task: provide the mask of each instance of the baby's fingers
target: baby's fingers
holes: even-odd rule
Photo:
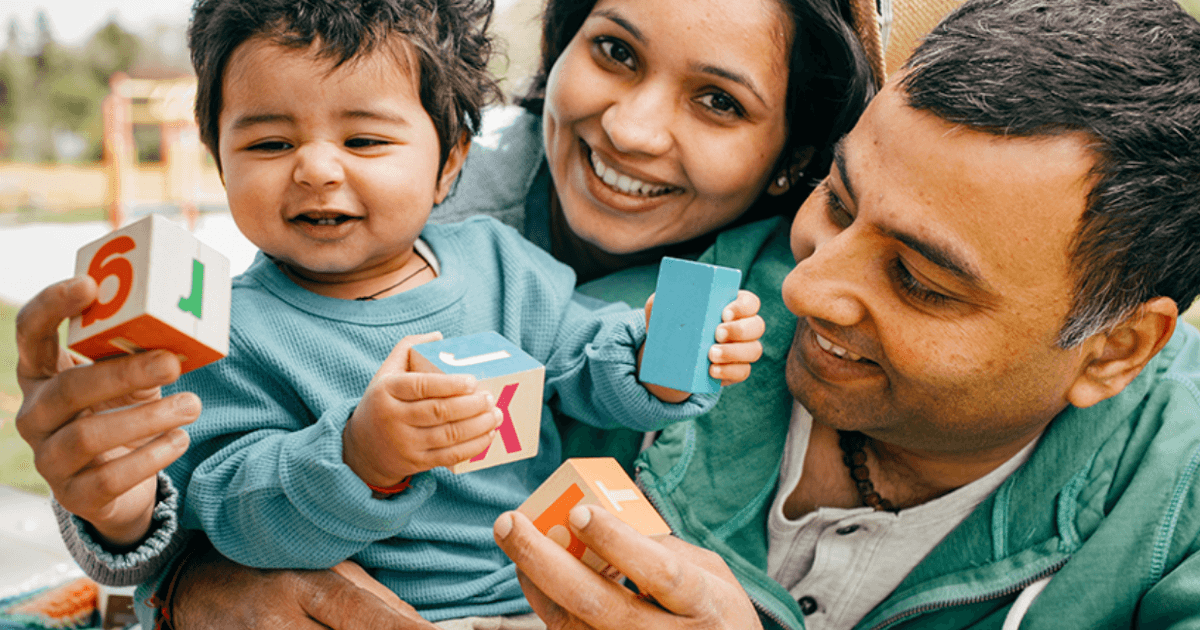
[[[761,316],[755,315],[730,321],[718,325],[715,336],[716,340],[719,344],[727,344],[739,342],[753,342],[759,340],[765,331],[765,323]]]
[[[709,372],[710,376],[720,380],[723,386],[727,386],[745,381],[749,377],[751,370],[751,366],[747,363],[734,363],[730,364],[711,364]]]
[[[744,290],[739,290],[738,294],[735,300],[726,307],[722,312],[722,321],[726,322],[749,317],[756,315],[759,311],[760,307],[760,300],[754,293]]]
[[[715,366],[720,365],[749,364],[757,361],[762,355],[762,346],[758,341],[733,343],[716,344],[711,347],[708,353],[708,359]],[[714,375],[715,379],[719,377]]]

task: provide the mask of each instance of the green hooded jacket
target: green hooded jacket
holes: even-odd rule
[[[921,562],[885,600],[857,624],[856,628],[1000,628],[1022,589],[1047,576],[1053,576],[1022,619],[1021,628],[1200,628],[1200,483],[1200,333],[1182,321],[1168,344],[1122,393],[1088,409],[1068,408],[1051,423],[1029,460],[984,501]],[[766,627],[803,628],[803,615],[791,595],[767,575],[767,513],[775,494],[793,401],[781,376],[796,321],[778,298],[780,285],[793,265],[786,230],[754,225],[722,235],[702,261],[746,269],[742,287],[759,294],[768,330],[762,341],[765,353],[746,382],[726,389],[717,408],[705,416],[669,427],[636,461],[638,482],[680,538],[720,553],[757,606]]]

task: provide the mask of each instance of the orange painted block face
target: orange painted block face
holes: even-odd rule
[[[471,374],[477,379],[480,388],[491,392],[496,397],[496,407],[503,413],[503,420],[492,443],[482,453],[449,468],[455,474],[463,473],[534,457],[538,452],[543,407],[544,366],[513,343],[496,332],[485,332],[416,345],[411,349],[409,362],[411,370],[430,373]]]
[[[577,505],[593,504],[601,506],[643,534],[657,541],[671,534],[671,530],[633,481],[614,458],[572,458],[565,461],[517,510],[529,517],[540,531],[597,572],[613,580],[619,580],[622,576],[616,568],[586,547],[571,531],[568,524],[568,512]]]
[[[231,286],[228,260],[218,252],[200,242],[185,229],[158,215],[151,215],[80,248],[77,256],[76,273],[90,275],[99,287],[97,300],[69,324],[68,347],[94,360],[151,349],[167,349],[180,356],[183,371],[187,372],[222,358],[228,353]]]

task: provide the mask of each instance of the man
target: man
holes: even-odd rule
[[[719,559],[675,539],[662,546],[637,537],[601,509],[577,508],[570,515],[578,536],[640,586],[641,596],[594,575],[543,537],[518,513],[496,521],[496,539],[523,572],[526,594],[551,628],[795,627],[832,628],[1168,627],[1200,624],[1200,333],[1176,319],[1200,288],[1200,25],[1171,0],[972,0],[941,23],[840,144],[832,173],[800,209],[790,235],[796,265],[783,283],[784,302],[799,317],[787,366],[787,387],[799,404],[783,430],[785,410],[737,429],[702,422],[668,431],[640,459],[639,481],[681,539],[717,552]]]

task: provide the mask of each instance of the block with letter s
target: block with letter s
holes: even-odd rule
[[[91,275],[99,287],[97,299],[79,316],[71,319],[68,332],[68,347],[94,360],[151,349],[168,349],[180,357],[184,373],[222,358],[228,353],[231,287],[229,263],[225,256],[201,242],[184,228],[159,215],[151,215],[82,247],[77,254],[76,275]]]
[[[543,404],[544,366],[499,333],[490,331],[415,345],[410,351],[409,366],[412,371],[451,374],[471,374],[478,380],[480,388],[491,392],[496,397],[496,405],[503,414],[503,420],[491,445],[481,453],[450,468],[455,474],[468,472],[533,457],[537,454]]]
[[[592,504],[601,506],[641,533],[655,540],[660,540],[671,534],[670,528],[616,460],[610,457],[568,459],[517,509],[531,519],[535,527],[595,571],[610,579],[619,580],[622,576],[616,568],[585,546],[571,531],[568,525],[568,515],[573,506]]]

